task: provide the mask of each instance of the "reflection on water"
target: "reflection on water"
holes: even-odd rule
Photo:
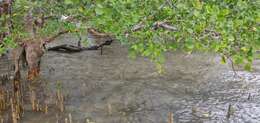
[[[30,111],[30,102],[27,98],[27,106],[25,106],[25,112],[23,120],[24,123],[47,123],[45,122],[54,123],[61,117],[68,117],[70,113],[73,121],[83,123],[87,120],[99,123],[167,123],[169,111],[173,113],[174,122],[179,123],[202,123],[241,123],[239,122],[257,123],[260,119],[260,98],[259,94],[260,82],[260,70],[250,73],[243,71],[237,71],[240,77],[234,76],[234,72],[225,65],[218,64],[218,58],[212,55],[197,53],[190,55],[186,55],[181,53],[167,54],[166,56],[168,60],[165,64],[166,73],[163,75],[158,75],[153,64],[147,59],[139,57],[135,60],[129,59],[127,55],[127,49],[115,42],[112,46],[104,48],[104,55],[100,56],[99,51],[88,51],[72,54],[62,54],[54,52],[47,52],[43,59],[42,69],[40,81],[35,84],[36,90],[44,98],[43,102],[50,105],[48,114],[41,113],[37,113]],[[65,113],[61,114],[55,107],[55,99],[57,87],[57,81],[61,83],[61,87],[65,100]],[[59,43],[71,43],[70,41],[74,39],[69,36],[64,36],[56,43],[50,45],[56,45]],[[29,96],[29,87],[24,94]],[[260,65],[260,61],[256,61],[255,66]],[[226,118],[229,111],[230,118]],[[230,112],[228,109],[230,104]]]

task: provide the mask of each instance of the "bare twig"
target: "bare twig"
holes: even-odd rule
[[[166,2],[172,9],[176,8],[174,5],[171,0],[166,0]]]
[[[234,76],[238,76],[237,72],[236,72],[233,60],[230,58],[229,59],[231,63],[231,67],[234,73]]]
[[[171,31],[177,31],[177,28],[169,24],[165,21],[162,22],[158,21],[159,22],[155,22],[153,25],[153,28],[156,29],[161,28]]]
[[[135,24],[131,30],[133,32],[137,31],[144,28],[146,26],[142,23],[144,22],[142,22],[138,23],[136,26]]]

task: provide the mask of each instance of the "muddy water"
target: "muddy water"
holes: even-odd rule
[[[140,57],[134,60],[127,57],[127,49],[118,43],[113,43],[112,45],[104,48],[104,54],[101,56],[99,51],[86,51],[78,53],[68,54],[53,52],[47,52],[42,59],[42,68],[40,82],[36,82],[38,94],[45,98],[41,101],[51,105],[47,114],[41,113],[37,113],[30,111],[30,103],[26,100],[25,112],[22,123],[56,123],[57,119],[66,117],[71,113],[73,123],[84,123],[88,120],[97,123],[168,123],[168,113],[173,113],[174,123],[256,123],[260,122],[260,68],[260,61],[256,61],[255,66],[255,71],[251,73],[243,71],[238,71],[239,77],[235,76],[231,69],[228,66],[219,64],[219,60],[215,55],[197,53],[189,55],[181,53],[172,53],[166,54],[167,58],[165,65],[166,74],[160,76],[156,71],[154,64],[147,59]],[[62,91],[65,97],[65,113],[60,114],[55,107],[55,92],[57,89],[57,82],[60,83]],[[63,36],[50,46],[66,43],[76,44],[75,39],[70,36]],[[227,118],[228,111],[231,117]],[[230,104],[230,111],[228,110]]]

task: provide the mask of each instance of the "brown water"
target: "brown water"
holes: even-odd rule
[[[40,101],[49,104],[50,108],[48,114],[37,112],[32,112],[30,106],[28,99],[28,89],[25,89],[26,101],[25,112],[22,123],[56,123],[57,119],[66,117],[70,114],[72,115],[73,123],[85,123],[87,119],[96,123],[168,123],[168,112],[173,112],[174,123],[256,123],[260,122],[260,67],[260,61],[255,62],[255,71],[251,73],[243,71],[238,71],[239,77],[235,77],[233,71],[226,65],[220,65],[218,57],[208,54],[197,53],[189,55],[181,53],[170,53],[166,54],[167,58],[165,65],[166,74],[160,76],[156,71],[154,64],[147,59],[142,57],[133,60],[128,58],[128,53],[126,48],[117,43],[113,43],[112,45],[104,48],[104,53],[101,57],[99,51],[86,51],[78,53],[68,54],[53,52],[47,52],[42,59],[42,67],[40,82],[33,83],[37,91],[37,96],[44,99]],[[61,83],[63,92],[65,96],[65,105],[66,109],[65,113],[60,114],[55,105],[55,92],[57,89],[57,81]],[[75,42],[75,39],[69,36],[64,36],[57,40],[53,45]],[[227,118],[228,107],[230,104],[232,109],[230,118]]]

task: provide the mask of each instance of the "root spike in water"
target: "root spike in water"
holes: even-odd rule
[[[72,123],[72,116],[73,115],[69,114],[69,123]]]
[[[108,103],[107,106],[108,110],[108,114],[109,116],[112,115],[112,107],[110,103]]]
[[[57,118],[56,123],[60,123],[60,119],[58,114],[56,114],[56,120]]]
[[[18,122],[17,119],[17,114],[16,113],[14,104],[13,99],[10,100],[11,104],[11,108],[12,114],[12,119],[13,123],[17,123]]]
[[[65,118],[65,123],[69,123],[68,120],[68,118]]]
[[[231,115],[235,114],[234,113],[234,109],[231,104],[229,104],[227,113],[226,118],[229,119]]]
[[[0,118],[0,123],[4,123],[4,119],[1,115]]]
[[[251,100],[251,93],[249,93],[247,100]]]
[[[42,110],[40,104],[40,102],[41,101],[37,100],[36,108],[37,112],[43,111]]]
[[[30,99],[32,107],[32,110],[35,111],[37,110],[36,98],[36,94],[35,91],[32,90],[31,92]]]
[[[173,113],[171,111],[168,115],[168,123],[174,123],[173,117]]]
[[[45,106],[44,110],[45,114],[48,114],[48,105],[46,103]]]
[[[64,103],[64,98],[63,94],[62,94],[60,89],[58,89],[57,92],[57,101],[56,102],[58,107],[61,112],[64,112],[65,108]]]

